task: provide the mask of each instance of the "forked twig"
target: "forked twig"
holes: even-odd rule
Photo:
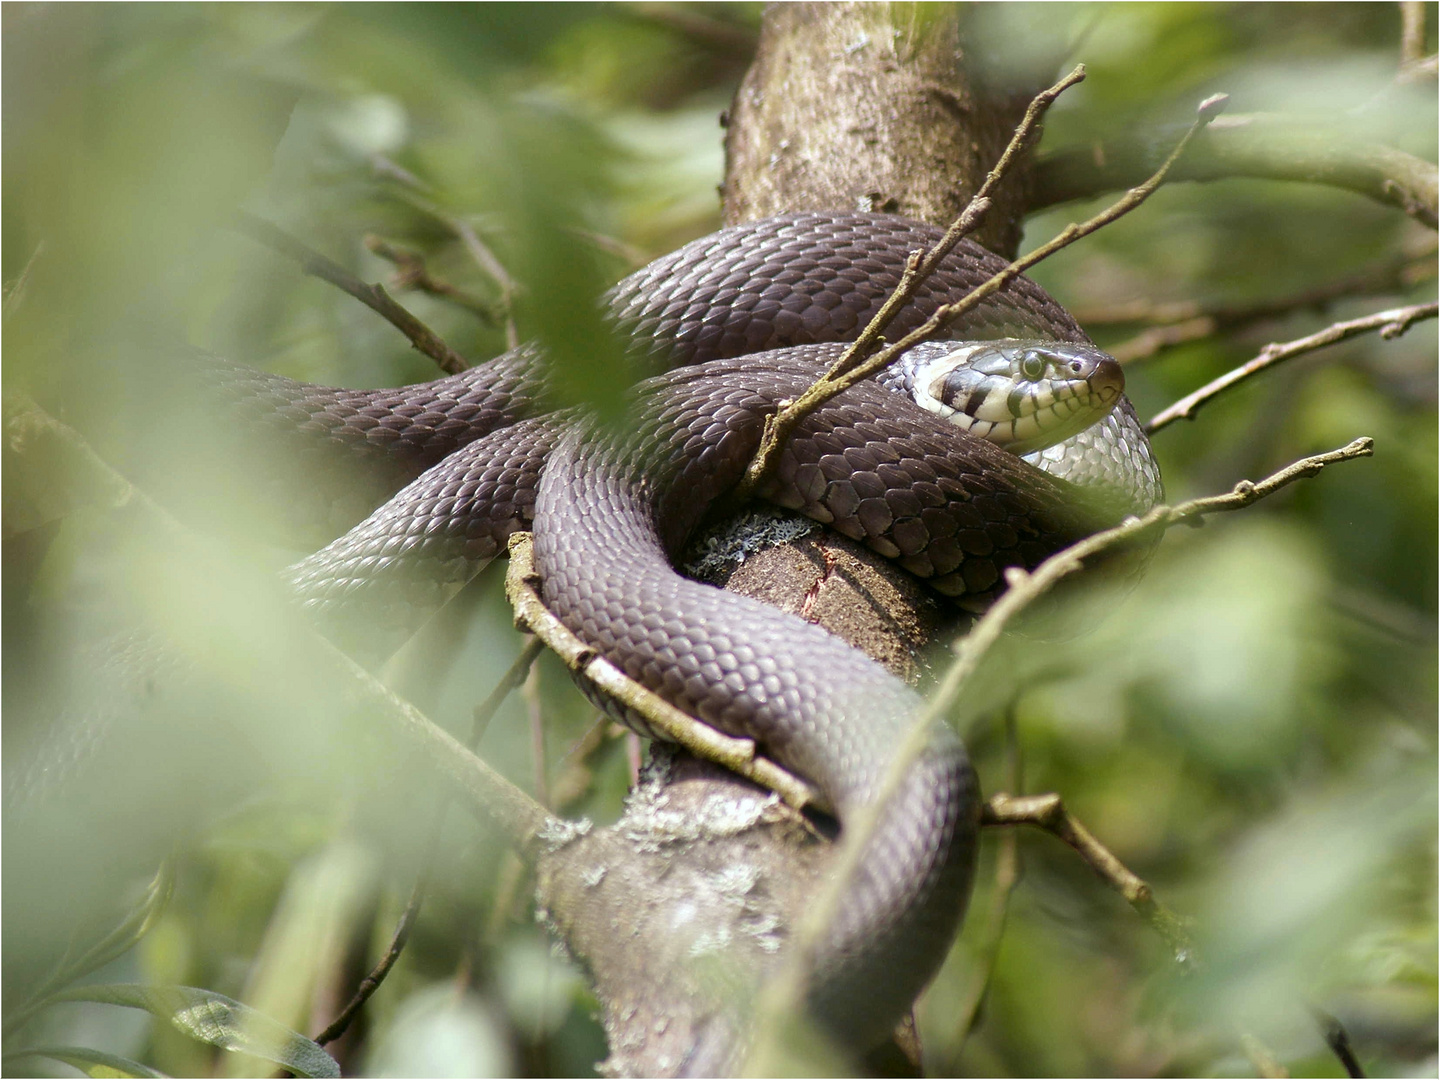
[[[237,230],[299,263],[303,273],[325,280],[358,300],[378,313],[403,333],[415,349],[430,357],[447,373],[456,374],[467,369],[471,365],[422,322],[390,296],[381,284],[370,285],[353,276],[341,266],[267,221],[242,211],[234,219]]]
[[[1017,797],[999,792],[987,801],[981,823],[992,826],[1031,825],[1047,831],[1073,848],[1100,877],[1123,897],[1169,944],[1178,963],[1187,967],[1193,963],[1194,953],[1185,920],[1171,911],[1155,899],[1151,886],[1132,872],[1065,808],[1061,797],[1055,793]]]

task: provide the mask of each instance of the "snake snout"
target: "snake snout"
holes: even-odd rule
[[[1124,391],[1125,383],[1124,373],[1119,363],[1111,357],[1102,355],[1086,361],[1075,361],[1091,369],[1084,377],[1091,391],[1104,403],[1111,404],[1118,400]]]

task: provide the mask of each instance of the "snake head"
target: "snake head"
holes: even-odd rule
[[[923,361],[913,377],[912,392],[919,404],[978,436],[1019,454],[1041,449],[1073,436],[1106,416],[1124,393],[1124,375],[1117,361],[1092,346],[1055,341],[1003,340],[959,343]]]

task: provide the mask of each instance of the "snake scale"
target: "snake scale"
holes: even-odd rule
[[[623,433],[554,410],[542,355],[526,346],[458,375],[393,390],[355,391],[313,386],[217,362],[223,396],[232,409],[316,458],[377,461],[380,488],[404,487],[364,521],[289,571],[292,586],[333,638],[372,660],[390,651],[523,528],[532,528],[545,601],[570,629],[638,682],[726,733],[754,739],[765,753],[818,786],[842,823],[875,798],[888,762],[921,701],[911,688],[825,631],[756,601],[686,580],[671,562],[710,509],[738,480],[776,403],[799,394],[840,354],[898,283],[909,253],[939,239],[939,229],[885,214],[811,213],[755,221],[696,241],[626,278],[608,297],[616,322],[660,373],[641,384]],[[1127,400],[1092,428],[1025,460],[958,429],[903,395],[870,381],[848,390],[806,418],[761,494],[865,542],[974,611],[993,600],[1008,565],[1030,566],[1119,515],[1144,509],[1160,496],[1158,471]],[[863,1047],[884,1037],[941,963],[963,915],[974,864],[980,803],[976,780],[958,738],[938,724],[883,814],[816,960],[808,1002],[814,1016],[848,1043]],[[1018,277],[948,329],[952,339],[1037,338],[1088,343],[1069,314],[1036,284]],[[963,240],[887,331],[896,338],[1000,269],[1005,260]]]

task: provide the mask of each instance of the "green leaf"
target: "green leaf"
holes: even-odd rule
[[[163,1018],[194,1039],[219,1047],[264,1058],[302,1077],[340,1077],[339,1064],[316,1043],[287,1028],[262,1013],[222,995],[201,989],[183,986],[148,986],[136,984],[80,986],[56,996],[56,1000],[93,1001],[143,1009]]]
[[[94,1078],[161,1078],[167,1075],[141,1063],[116,1055],[88,1048],[76,1047],[38,1047],[5,1056],[7,1060],[30,1057],[43,1057],[60,1061],[77,1069]]]

